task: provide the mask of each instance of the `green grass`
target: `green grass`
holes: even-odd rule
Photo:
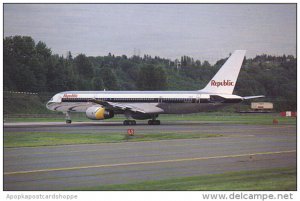
[[[199,176],[186,177],[162,180],[140,182],[134,183],[125,184],[107,185],[92,187],[84,188],[79,189],[81,190],[157,190],[161,191],[168,190],[201,190],[205,191],[214,190],[265,190],[269,191],[284,190],[286,191],[291,190],[297,190],[296,183],[296,167],[288,167],[286,168],[281,168],[261,170],[249,171],[245,171]]]
[[[85,133],[65,133],[43,132],[4,132],[4,147],[25,147],[42,146],[46,146],[74,144],[86,144],[109,143],[119,142],[144,141],[162,140],[175,139],[181,139],[200,138],[219,137],[223,135],[219,134],[211,134],[189,133],[175,133],[169,132],[147,133],[138,133],[133,136],[129,136],[125,133],[103,133],[99,132]]]
[[[282,117],[278,114],[271,114],[273,113],[265,114],[267,113],[261,114],[256,114],[258,113],[251,114],[243,113],[245,114],[239,113],[229,113],[214,112],[210,113],[200,113],[196,114],[180,115],[161,115],[160,118],[161,120],[176,121],[192,121],[213,122],[227,123],[242,124],[255,124],[264,125],[273,124],[273,119],[277,119],[279,122],[279,124],[296,124],[296,118],[290,117]]]
[[[213,112],[209,113],[188,114],[182,115],[160,115],[159,118],[162,122],[171,121],[187,121],[212,122],[226,123],[241,124],[248,124],[265,125],[269,125],[273,124],[273,119],[277,119],[279,122],[279,124],[296,124],[296,118],[290,117],[282,117],[277,114],[248,114],[230,113]],[[59,116],[54,117],[50,115],[45,117],[21,117],[6,115],[4,118],[4,122],[63,122],[65,121],[63,113]],[[84,114],[79,114],[77,113],[72,115],[72,122],[91,122],[92,120],[87,119]],[[111,119],[103,120],[106,121],[112,121],[121,122],[126,119],[123,115],[118,115]],[[146,120],[142,122],[147,122]]]
[[[42,114],[44,115],[38,114],[31,114],[27,115],[21,114],[10,114],[4,115],[4,122],[64,122],[65,120],[65,115],[61,113],[58,113],[54,114]],[[93,121],[87,118],[86,118],[85,114],[81,113],[73,113],[72,116],[72,121],[75,122],[90,122]]]

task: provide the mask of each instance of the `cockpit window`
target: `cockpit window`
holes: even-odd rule
[[[51,98],[50,101],[53,101],[53,98]]]

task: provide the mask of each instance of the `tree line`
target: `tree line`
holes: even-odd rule
[[[36,43],[30,36],[12,36],[4,38],[3,54],[4,58],[3,75],[4,91],[50,92],[54,93],[69,90],[198,90],[204,87],[207,83],[223,64],[227,58],[222,58],[213,65],[206,61],[195,60],[190,57],[185,55],[179,60],[173,60],[162,58],[157,56],[153,57],[149,55],[129,57],[125,55],[120,56],[116,56],[110,53],[105,56],[99,56],[93,57],[80,54],[75,57],[69,52],[64,56],[53,54],[51,50],[45,43],[40,41]],[[264,54],[259,55],[254,58],[245,58],[234,93],[242,96],[259,95],[267,95],[264,100],[274,102],[277,110],[296,110],[297,106],[297,61],[295,57],[291,55],[273,56]]]

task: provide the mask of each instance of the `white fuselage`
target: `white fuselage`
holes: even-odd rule
[[[222,107],[241,102],[243,98],[237,95],[225,94],[210,94],[199,91],[67,91],[56,94],[47,104],[47,108],[54,111],[71,112],[85,112],[88,108],[98,104],[90,100],[96,100],[129,105],[147,109],[147,107],[155,106],[162,109],[151,113],[164,114],[175,114],[194,113],[218,109]],[[121,110],[115,113],[125,113]]]

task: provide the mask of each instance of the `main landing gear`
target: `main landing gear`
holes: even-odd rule
[[[136,125],[136,121],[134,120],[125,120],[124,122],[123,120],[123,125]],[[160,120],[149,120],[148,123],[148,125],[160,125]]]
[[[149,120],[148,123],[148,125],[160,125],[160,120]]]
[[[123,123],[123,125],[136,125],[136,121],[134,120],[124,120]]]
[[[160,125],[160,120],[156,120],[156,117],[157,119],[158,115],[153,115],[151,120],[148,121],[148,125]]]

